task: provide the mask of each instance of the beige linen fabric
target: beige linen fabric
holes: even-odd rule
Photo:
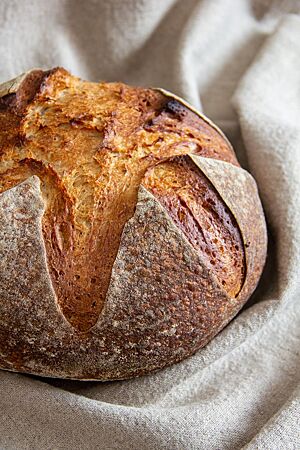
[[[0,82],[32,67],[46,68],[61,65],[78,75],[91,80],[120,80],[133,84],[164,87],[180,95],[202,110],[221,127],[232,141],[243,164],[250,169],[257,180],[268,220],[270,235],[268,267],[258,290],[244,311],[205,348],[186,361],[152,375],[133,380],[107,383],[69,381],[44,379],[0,371],[0,449],[122,449],[129,450],[252,449],[285,450],[300,448],[300,126],[300,2],[272,0],[118,0],[112,1],[98,0],[0,0]]]

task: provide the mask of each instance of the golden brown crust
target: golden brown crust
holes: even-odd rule
[[[0,193],[7,194],[13,204],[13,195],[22,195],[13,187],[36,174],[41,181],[41,191],[45,210],[40,213],[42,222],[40,231],[33,212],[29,216],[32,233],[28,238],[37,253],[45,244],[46,266],[39,262],[44,277],[40,289],[48,303],[38,300],[39,315],[43,314],[44,340],[49,339],[47,351],[65,341],[65,349],[58,353],[59,361],[40,354],[41,339],[37,337],[40,328],[25,329],[21,332],[27,336],[31,333],[38,344],[31,351],[31,363],[26,360],[24,342],[11,347],[12,358],[7,353],[2,363],[0,343],[0,363],[2,367],[55,376],[108,379],[128,377],[161,367],[188,355],[207,342],[237,311],[258,281],[263,266],[266,241],[264,237],[259,241],[263,251],[255,259],[255,274],[245,281],[246,265],[243,235],[239,221],[226,201],[224,191],[220,193],[206,172],[191,161],[188,155],[199,155],[207,161],[224,160],[233,172],[241,170],[230,146],[219,131],[177,99],[171,99],[162,92],[151,89],[133,88],[120,83],[89,83],[72,76],[66,70],[58,68],[47,72],[35,70],[15,83],[7,83],[0,100]],[[171,329],[177,321],[176,329],[181,330],[175,339],[164,341],[162,329]],[[141,319],[143,308],[152,310],[151,333],[147,333],[147,315]],[[129,338],[139,345],[131,354],[122,340]],[[256,205],[259,200],[255,198],[254,210],[257,214],[252,226],[264,216]],[[3,248],[2,260],[8,260],[6,236],[2,236]],[[7,319],[2,340],[15,341],[9,336]],[[166,298],[171,282],[174,287],[173,300]],[[24,295],[17,287],[11,286],[16,298]],[[166,308],[166,321],[158,320],[160,311]],[[25,277],[21,265],[13,276]],[[168,240],[159,234],[164,227],[168,231]],[[159,259],[159,247],[165,252],[165,260]],[[10,270],[1,268],[0,281]],[[141,302],[148,294],[150,300],[140,309]],[[194,322],[191,318],[197,303],[199,307]],[[161,351],[154,353],[155,342],[160,343]],[[165,274],[165,284],[160,281],[163,270]],[[58,301],[59,310],[49,304]],[[150,294],[157,283],[156,296]],[[153,193],[141,190],[141,184]],[[228,179],[234,184],[229,168]],[[37,237],[42,230],[42,243]],[[150,352],[153,356],[152,361],[147,361]],[[22,222],[17,222],[16,227],[22,228]],[[145,256],[149,260],[143,269]],[[137,205],[138,191],[141,199]],[[242,288],[243,297],[238,296]]]
[[[43,227],[51,275],[64,314],[73,326],[82,331],[87,330],[96,323],[103,305],[110,278],[111,269],[118,249],[121,233],[125,223],[133,214],[138,188],[147,169],[174,155],[198,152],[206,156],[218,154],[222,158],[222,148],[215,147],[217,133],[177,101],[166,99],[158,92],[133,88],[117,83],[99,85],[85,82],[71,76],[63,68],[44,73],[36,69],[24,79],[15,95],[3,98],[2,103],[7,106],[1,114],[5,118],[12,113],[21,119],[14,132],[21,145],[9,145],[2,153],[2,164],[10,163],[13,167],[3,172],[1,190],[24,180],[30,175],[37,174],[44,180],[42,188],[47,204]],[[11,129],[11,119],[3,128],[5,136]],[[228,160],[235,161],[234,155],[229,153]]]

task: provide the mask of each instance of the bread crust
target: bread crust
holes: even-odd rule
[[[0,367],[9,370],[63,378],[110,380],[138,376],[174,363],[190,355],[204,345],[230,321],[248,299],[258,283],[265,261],[267,241],[265,221],[255,182],[249,173],[240,168],[230,145],[221,132],[205,118],[197,116],[187,104],[163,91],[136,89],[120,84],[98,86],[76,79],[61,68],[46,73],[38,70],[0,87],[2,131],[0,141],[3,145],[0,154],[0,353]],[[232,239],[231,271],[226,274],[224,257],[212,259],[213,247],[195,245],[188,222],[183,228],[173,219],[181,214],[174,202],[167,207],[165,190],[158,196],[152,175],[162,171],[170,179],[169,167],[179,174],[180,157],[189,162],[183,167],[203,180],[201,189],[211,193],[217,206],[207,216],[214,226],[203,230],[225,245]],[[65,153],[68,149],[62,139],[75,133],[78,144],[76,158],[80,158],[78,147],[86,151],[82,161],[96,158],[89,150],[101,144],[101,158],[96,156],[105,181],[82,177],[78,185],[82,190],[88,180],[88,195],[97,194],[98,203],[105,211],[99,216],[94,204],[87,210],[73,210],[77,200],[85,198],[88,206],[90,197],[82,197],[62,174],[74,168],[62,152],[60,159],[49,151],[42,150],[51,125]],[[182,178],[175,191],[185,192],[190,218],[205,228],[197,215],[197,198],[194,179]],[[91,242],[91,235],[95,242],[83,256],[74,248],[74,242]],[[82,278],[87,277],[97,285],[84,290],[80,281],[74,277],[80,268]],[[125,162],[130,166],[130,184],[120,174]],[[107,111],[110,107],[109,117],[102,112],[99,97],[104,91]],[[137,153],[129,148],[133,143],[143,153],[137,163],[131,163]],[[122,154],[122,167],[112,163],[116,149]],[[114,116],[115,104],[124,105],[124,115]],[[109,224],[112,237],[104,233],[100,220]],[[77,272],[64,269],[70,260]],[[74,302],[76,287],[84,293]],[[104,175],[110,167],[115,167],[109,179]],[[79,230],[86,232],[86,240],[80,240]],[[47,108],[57,108],[57,114],[47,113]],[[66,271],[60,278],[55,275],[58,269]],[[73,106],[69,103],[68,94],[72,89]],[[56,132],[60,127],[65,127],[66,132]],[[72,278],[71,289],[65,286]],[[97,300],[95,309],[90,306]],[[90,258],[100,252],[100,257]],[[68,113],[68,125],[64,120]],[[222,284],[221,278],[229,283]]]

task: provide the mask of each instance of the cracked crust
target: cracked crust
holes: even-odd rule
[[[266,257],[267,230],[262,207],[259,197],[256,183],[252,176],[245,170],[241,168],[237,168],[223,161],[218,161],[194,155],[189,156],[212,183],[234,216],[240,228],[245,250],[246,274],[243,285],[238,295],[238,299],[243,303],[248,299],[253,292],[258,282]]]
[[[266,250],[266,232],[263,214],[254,179],[239,166],[231,147],[220,131],[178,99],[162,91],[129,87],[120,83],[89,83],[72,76],[62,68],[44,72],[37,69],[0,87],[0,274],[0,368],[48,376],[78,379],[121,379],[144,374],[185,358],[204,345],[233,318],[254,290],[263,268]]]

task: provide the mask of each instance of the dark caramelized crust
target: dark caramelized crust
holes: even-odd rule
[[[14,93],[8,94],[0,98],[0,109],[7,109],[20,116],[25,112],[27,106],[34,98],[36,94],[40,89],[44,80],[51,74],[51,71],[45,71],[38,69],[30,71],[22,82],[20,88]]]
[[[42,181],[42,191],[46,206],[43,218],[43,231],[51,277],[61,310],[68,321],[80,331],[86,331],[96,323],[103,306],[124,225],[134,213],[138,188],[141,183],[155,195],[193,246],[199,250],[227,292],[235,297],[242,287],[244,275],[244,253],[241,235],[235,220],[206,178],[184,155],[195,154],[238,164],[232,150],[218,131],[175,99],[171,100],[157,90],[133,88],[120,83],[89,83],[72,76],[62,68],[48,72],[34,71],[24,81],[16,93],[5,96],[0,101],[0,192],[9,189],[35,173]]]

